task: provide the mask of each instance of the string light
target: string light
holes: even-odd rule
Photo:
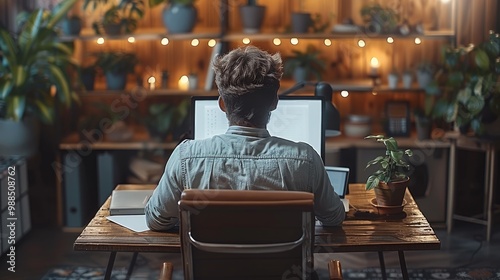
[[[418,37],[416,37],[414,41],[416,45],[420,45],[422,42],[422,40]]]
[[[135,37],[128,37],[128,39],[127,39],[129,43],[135,43],[136,39],[135,41]]]
[[[331,46],[332,45],[332,41],[329,39],[325,39],[324,41],[324,45],[327,46]]]
[[[100,45],[104,44],[105,41],[104,38],[100,37],[101,38],[98,38],[96,42],[98,42],[96,43]]]
[[[277,46],[281,45],[281,40],[278,38],[274,38],[273,40],[273,44]]]
[[[358,40],[358,45],[361,49],[362,48],[366,46],[366,42],[362,39]]]
[[[290,42],[291,42],[292,45],[297,45],[299,42],[298,38],[291,38]]]
[[[198,39],[194,39],[191,41],[191,45],[194,47],[198,46],[199,44],[199,40]]]
[[[210,39],[207,44],[208,44],[209,47],[214,47],[216,44],[217,43],[215,39]]]
[[[242,41],[243,44],[247,45],[251,42],[249,38],[243,38]]]
[[[342,97],[347,98],[349,96],[349,92],[346,90],[342,90],[340,94]]]
[[[161,40],[161,44],[164,45],[164,46],[169,44],[169,39],[168,38],[164,38]]]
[[[394,38],[392,37],[387,37],[387,42],[390,44],[394,43]]]

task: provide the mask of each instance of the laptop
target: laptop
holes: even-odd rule
[[[349,212],[349,200],[345,196],[347,193],[348,189],[349,175],[350,169],[346,167],[325,166],[325,168],[331,184],[333,187],[335,192],[340,198],[344,205],[345,212]]]
[[[143,215],[145,206],[152,194],[154,190],[113,190],[111,198],[110,207],[110,215]]]

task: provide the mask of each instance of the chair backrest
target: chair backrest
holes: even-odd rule
[[[185,279],[310,279],[309,275],[313,273],[313,239],[314,233],[313,194],[305,192],[283,191],[223,190],[204,190],[190,189],[183,192],[179,205],[181,221],[180,225],[183,263]]]

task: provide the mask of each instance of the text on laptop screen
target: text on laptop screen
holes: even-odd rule
[[[310,96],[288,96],[286,97],[280,97],[276,110],[272,111],[270,120],[267,126],[269,133],[273,136],[284,138],[296,142],[304,142],[309,144],[317,151],[320,156],[324,157],[324,145],[323,106],[322,99]],[[223,111],[219,108],[218,104],[217,97],[193,97],[192,107],[193,121],[193,139],[203,139],[211,137],[218,134],[224,134],[228,128],[228,121]]]

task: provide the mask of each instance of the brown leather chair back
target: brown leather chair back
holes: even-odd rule
[[[185,279],[306,279],[313,271],[313,258],[312,251],[314,231],[313,202],[313,194],[305,192],[281,191],[221,190],[202,190],[190,189],[183,192],[179,205],[181,217],[181,240]]]

